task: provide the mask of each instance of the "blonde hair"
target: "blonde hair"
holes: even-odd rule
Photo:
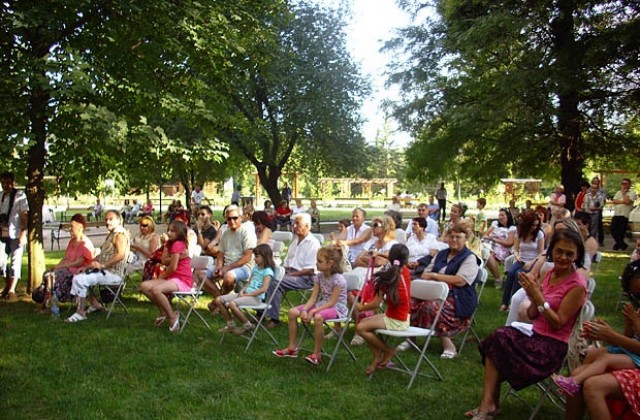
[[[319,249],[317,255],[322,255],[328,260],[332,262],[330,270],[331,274],[343,273],[343,251],[341,247],[336,245],[328,245]]]
[[[155,231],[155,223],[152,217],[150,216],[142,216],[139,221],[139,223],[143,223],[141,222],[145,221],[148,223],[149,227],[149,233],[154,233]]]

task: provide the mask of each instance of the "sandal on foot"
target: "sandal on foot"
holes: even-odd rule
[[[74,323],[82,321],[84,321],[87,319],[86,316],[76,312],[65,320],[65,322],[70,323]]]
[[[180,329],[179,317],[177,315],[172,325],[170,325],[169,330],[171,332],[178,332]]]
[[[87,308],[86,313],[88,314],[96,312],[100,312],[104,310],[104,308],[100,306],[101,307],[89,306],[89,308]]]
[[[167,319],[166,316],[159,316],[155,319],[154,324],[156,327],[160,327],[165,321]]]
[[[468,418],[472,418],[480,413],[479,411],[479,407],[477,407],[464,413],[464,416]],[[494,416],[494,417],[499,415],[500,413],[500,408],[488,413],[489,415]]]
[[[376,365],[376,368],[380,370],[382,370],[388,368],[392,368],[396,366],[396,364],[392,361],[390,360],[386,362],[382,362]]]
[[[559,391],[567,396],[573,396],[577,394],[581,391],[581,386],[575,382],[574,377],[567,377],[559,375],[553,375],[552,378],[553,381],[559,389]]]
[[[440,357],[441,359],[445,359],[447,360],[455,358],[457,356],[457,352],[454,350],[444,350]]]
[[[484,413],[478,412],[470,419],[475,420],[492,420],[494,419],[494,415],[490,413]]]

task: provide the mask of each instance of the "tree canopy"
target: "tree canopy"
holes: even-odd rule
[[[625,164],[624,158],[640,145],[637,128],[640,75],[638,64],[640,49],[638,3],[622,1],[590,1],[568,0],[535,2],[462,0],[414,1],[405,0],[399,3],[416,14],[415,24],[402,30],[386,47],[398,53],[398,59],[392,66],[389,82],[400,85],[403,99],[394,107],[394,115],[416,138],[406,153],[411,177],[432,180],[454,175],[490,184],[509,175],[524,176],[559,175],[569,193],[577,191],[585,164],[605,157],[610,162]],[[425,13],[432,7],[436,14]]]

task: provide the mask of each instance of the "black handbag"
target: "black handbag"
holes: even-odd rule
[[[31,296],[33,301],[37,303],[41,304],[45,301],[47,290],[46,284],[43,281],[38,287],[34,289]]]

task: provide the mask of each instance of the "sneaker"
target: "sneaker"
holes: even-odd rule
[[[405,340],[396,347],[397,352],[401,352],[409,350],[411,348],[411,344],[409,340]]]
[[[581,386],[575,382],[574,377],[567,377],[559,375],[553,375],[552,378],[553,381],[556,385],[561,393],[565,395],[570,397],[578,394],[581,390]]]
[[[219,329],[218,330],[219,333],[232,333],[237,327],[233,324],[227,324],[227,325]]]
[[[321,355],[317,354],[311,354],[307,356],[304,359],[313,365],[320,365],[322,361]]]
[[[494,285],[496,289],[501,289],[503,286],[503,280],[501,279],[496,279]]]
[[[359,346],[364,344],[365,343],[364,339],[360,336],[356,334],[352,339],[350,343],[351,346]]]
[[[296,358],[298,355],[298,349],[292,349],[287,348],[283,349],[279,349],[272,352],[275,356],[280,357],[289,357]]]

